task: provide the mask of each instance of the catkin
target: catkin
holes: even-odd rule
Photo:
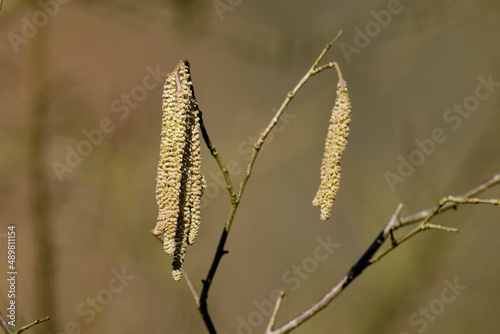
[[[161,134],[160,157],[158,165],[156,195],[159,211],[157,223],[153,231],[155,235],[162,237],[166,254],[173,255],[172,272],[174,280],[179,280],[182,276],[183,265],[187,245],[194,242],[200,223],[200,199],[206,186],[206,182],[201,172],[200,135],[199,112],[191,80],[188,61],[181,61],[174,71],[167,76],[163,93],[163,110]]]
[[[349,133],[349,125],[351,117],[351,106],[347,90],[346,80],[340,79],[337,86],[337,94],[335,103],[329,125],[327,137],[325,143],[325,149],[321,169],[321,181],[319,189],[312,203],[314,207],[321,207],[321,212],[320,217],[322,221],[327,220],[330,216],[332,206],[335,199],[337,190],[339,189],[341,168],[340,167],[340,161],[341,155],[344,151],[347,143],[347,137]]]

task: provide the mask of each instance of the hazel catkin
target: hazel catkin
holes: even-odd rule
[[[335,104],[333,108],[327,135],[321,169],[321,180],[319,189],[312,202],[314,207],[321,207],[321,213],[320,218],[324,221],[328,219],[330,215],[332,206],[339,188],[340,180],[340,158],[345,149],[349,132],[349,125],[351,118],[351,106],[347,90],[346,80],[340,79],[337,86],[337,92]]]
[[[185,60],[180,62],[172,73],[168,74],[163,91],[163,107],[160,152],[157,175],[156,197],[159,208],[158,221],[152,233],[163,238],[165,251],[174,258],[172,264],[172,273],[174,280],[179,280],[182,276],[183,265],[187,245],[194,242],[200,223],[200,200],[207,183],[201,172],[200,134],[199,111],[194,94],[189,67],[189,62]]]

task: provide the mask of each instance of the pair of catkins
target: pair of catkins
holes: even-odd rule
[[[200,138],[201,134],[200,121],[200,112],[195,98],[188,60],[179,63],[173,72],[168,74],[163,92],[163,111],[161,133],[160,156],[157,175],[156,197],[159,208],[158,221],[152,233],[163,240],[164,249],[169,255],[173,255],[172,272],[174,280],[180,280],[187,246],[193,243],[200,225],[200,201],[207,184],[201,170]],[[338,82],[335,103],[330,120],[321,167],[321,182],[312,206],[321,207],[321,221],[329,218],[340,182],[340,158],[346,147],[351,115],[351,106],[347,91],[346,82],[340,77]]]

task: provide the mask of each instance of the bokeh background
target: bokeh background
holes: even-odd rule
[[[276,321],[281,325],[327,292],[361,255],[388,220],[398,203],[404,203],[403,216],[433,206],[442,196],[463,193],[499,171],[500,90],[498,86],[454,129],[443,119],[448,109],[474,95],[480,76],[500,82],[500,4],[495,1],[228,1],[129,1],[5,1],[0,15],[0,152],[0,216],[1,278],[6,272],[6,226],[17,226],[17,327],[50,314],[52,319],[29,332],[48,333],[206,333],[186,283],[171,280],[170,258],[150,233],[156,222],[155,180],[161,118],[163,76],[174,68],[180,59],[189,59],[196,93],[210,135],[224,161],[231,162],[233,183],[238,184],[252,144],[290,91],[341,28],[345,33],[324,59],[339,62],[349,88],[353,110],[350,139],[342,163],[342,184],[329,221],[323,223],[311,202],[319,184],[319,167],[338,77],[332,69],[313,78],[292,102],[284,118],[260,153],[226,244],[229,252],[222,260],[209,295],[209,309],[219,333],[264,333],[268,317],[266,309],[274,289],[285,289],[288,294]],[[495,207],[468,206],[438,217],[434,222],[460,228],[459,234],[434,231],[422,233],[367,270],[328,307],[293,333],[492,333],[498,331],[500,209]],[[188,248],[185,268],[198,291],[212,261],[230,204],[216,164],[203,144],[203,171],[210,186],[204,198],[201,229],[195,244]],[[385,173],[397,173],[400,163],[418,149],[415,140],[427,140],[438,127],[448,136],[403,181],[389,186]],[[82,159],[66,163],[69,150],[84,149],[85,132],[101,127],[108,129]],[[313,257],[320,238],[337,244],[333,253],[321,262]],[[441,301],[446,282],[464,285],[450,304]],[[383,26],[377,23],[374,14],[393,6],[399,10]],[[367,28],[374,29],[363,47],[356,46],[356,35]],[[6,279],[2,278],[0,302],[3,314],[8,303]],[[492,189],[482,197],[500,198],[500,189]],[[305,265],[310,271],[300,277],[292,271]],[[70,168],[58,178],[54,165]],[[117,272],[127,274],[120,286],[114,278]],[[356,47],[357,51],[349,55],[343,52],[342,48]],[[158,79],[149,73],[158,69],[164,74]],[[419,313],[431,306],[428,319]]]

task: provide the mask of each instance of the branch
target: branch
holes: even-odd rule
[[[451,208],[455,208],[459,205],[470,204],[481,204],[500,205],[500,200],[494,199],[485,199],[471,198],[460,196],[456,197],[450,196],[442,199],[439,202],[433,209],[427,210],[426,209],[427,215],[421,219],[422,222],[414,229],[399,239],[392,242],[390,246],[375,257],[370,260],[370,264],[377,262],[395,248],[415,235],[424,230],[432,229],[443,230],[449,232],[458,232],[458,229],[431,224],[429,222],[434,216],[450,209]],[[406,225],[401,223],[391,229],[394,231]]]
[[[186,271],[184,269],[184,275],[183,275],[190,290],[192,294],[194,299],[197,306],[198,308],[199,306],[199,297],[194,286],[189,278]]]
[[[496,184],[500,183],[500,173],[493,176],[476,187],[459,196],[463,198],[468,198],[479,194],[485,191],[491,187],[496,185]],[[410,216],[403,218],[400,222],[401,226],[413,224],[423,220],[430,213],[431,209],[427,210],[424,210],[420,212]],[[452,204],[449,204],[440,209],[441,213],[450,209],[455,209],[456,205]],[[399,226],[396,227],[399,228]]]
[[[276,319],[277,314],[282,302],[285,295],[285,290],[280,290],[279,293],[276,303],[275,307],[271,316],[268,326],[266,330],[266,333],[271,331]]]
[[[0,325],[6,334],[18,334],[30,328],[31,327],[48,320],[51,318],[48,316],[44,318],[37,320],[32,323],[28,325],[24,326],[17,331],[15,332],[11,329],[7,321],[4,317],[2,313],[0,311]]]
[[[218,164],[223,174],[226,183],[226,187],[229,193],[232,202],[236,201],[236,196],[234,193],[233,186],[229,174],[228,170],[226,166],[223,162],[218,153],[214,145],[211,141],[206,130],[203,120],[203,116],[201,111],[199,109],[200,128],[201,126],[202,135],[205,142],[212,155]]]
[[[369,266],[378,261],[402,243],[408,240],[417,234],[422,231],[433,229],[451,232],[458,232],[457,229],[428,223],[433,217],[459,205],[470,204],[481,204],[500,205],[500,200],[496,199],[486,199],[472,198],[470,197],[476,195],[497,184],[500,183],[500,173],[460,196],[450,196],[442,198],[437,205],[431,209],[422,211],[416,214],[408,216],[404,218],[399,217],[403,205],[400,203],[389,221],[375,239],[370,246],[349,271],[333,288],[317,301],[304,311],[280,327],[274,330],[272,328],[282,300],[279,298],[265,334],[281,334],[289,332],[313,316],[328,305],[337,296],[358,276]],[[401,227],[421,221],[418,226],[399,239],[395,240],[392,233]],[[391,245],[386,249],[377,255],[375,254],[390,235]]]
[[[51,318],[49,316],[45,316],[47,317],[35,321],[32,323],[28,325],[24,326],[18,330],[15,334],[18,334],[30,328],[31,327],[41,323],[45,321],[47,321]]]
[[[306,74],[299,82],[292,91],[288,93],[285,99],[268,126],[262,133],[261,135],[254,145],[253,151],[241,182],[238,195],[241,197],[254,165],[256,159],[260,150],[269,134],[275,126],[288,105],[298,92],[312,76],[330,68],[336,67],[338,71],[338,63],[332,62],[320,67],[316,67],[323,58],[326,53],[342,34],[342,31],[341,30],[332,42],[328,44]]]
[[[320,67],[318,65],[328,51],[341,35],[343,31],[340,31],[333,41],[326,46],[309,70],[292,91],[288,93],[285,99],[266,129],[262,133],[254,145],[252,153],[249,162],[241,180],[238,192],[234,193],[232,184],[227,169],[220,159],[213,143],[210,140],[200,115],[200,120],[203,137],[207,145],[218,164],[225,178],[228,190],[231,197],[231,205],[225,225],[220,238],[219,242],[212,264],[206,277],[202,282],[203,286],[200,296],[199,303],[199,309],[207,328],[210,333],[217,333],[209,316],[207,303],[208,295],[212,282],[219,264],[223,255],[229,251],[223,250],[242,195],[252,171],[254,164],[260,150],[269,134],[273,129],[286,108],[299,91],[312,76],[332,67],[336,67],[338,71],[338,66],[334,61]]]
[[[357,262],[341,280],[333,288],[314,304],[297,316],[276,330],[268,330],[265,334],[271,334],[286,333],[297,327],[325,307],[349,285],[366,267],[369,261],[389,235],[392,228],[399,220],[399,214],[402,208],[402,204],[399,204],[395,212],[388,223]]]
[[[1,312],[0,313],[0,325],[6,334],[14,334],[14,333],[10,327],[7,320],[6,320]]]
[[[208,300],[208,292],[217,268],[223,255],[227,253],[224,249],[225,242],[227,238],[227,232],[230,230],[225,227],[222,233],[216,252],[215,256],[206,278],[202,280],[203,286],[200,296],[198,296],[190,280],[188,278],[187,280],[189,287],[195,299],[197,307],[204,321],[208,331],[212,334],[216,334],[216,331],[208,311],[207,298]],[[231,201],[231,211],[235,211],[239,198],[234,192],[234,190],[227,167],[223,162],[215,146],[211,141],[203,121],[203,116],[201,111],[199,111],[200,126],[203,138],[207,146],[222,172],[224,177]]]

